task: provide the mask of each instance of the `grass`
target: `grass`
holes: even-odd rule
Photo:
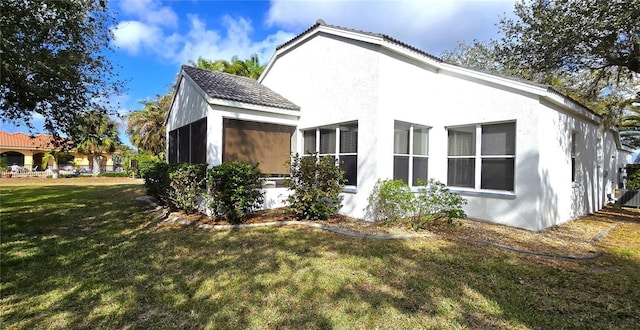
[[[137,329],[160,328],[193,329],[254,328],[523,328],[636,328],[640,322],[640,227],[637,221],[624,221],[599,244],[603,257],[591,261],[571,262],[523,256],[486,247],[438,239],[420,239],[397,241],[356,239],[302,227],[260,228],[218,232],[190,227],[160,226],[145,204],[133,198],[144,194],[142,184],[126,179],[74,179],[0,182],[1,255],[0,262],[0,329],[64,328],[98,329],[110,328]]]

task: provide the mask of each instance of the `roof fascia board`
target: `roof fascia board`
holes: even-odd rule
[[[546,92],[541,97],[546,100],[554,104],[562,107],[562,108],[580,116],[588,119],[597,124],[601,124],[601,117],[591,111],[587,109],[583,106],[567,97],[548,88]]]
[[[298,123],[298,117],[286,116],[288,115],[273,114],[267,115],[261,111],[250,110],[245,108],[238,108],[221,105],[214,105],[211,110],[225,118],[236,119],[240,120],[260,122],[276,124],[297,127]]]
[[[249,110],[282,115],[290,116],[298,118],[300,117],[300,112],[296,110],[289,110],[280,108],[258,105],[230,100],[209,97],[208,95],[205,97],[208,104],[213,105],[223,106]]]
[[[178,91],[182,85],[183,79],[181,79],[187,76],[182,69],[181,69],[180,73],[177,79],[176,87],[172,96],[167,113],[164,120],[165,127],[168,123],[169,118],[175,101],[177,97]],[[195,85],[197,85],[192,80],[190,81]]]

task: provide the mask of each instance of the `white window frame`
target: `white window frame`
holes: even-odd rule
[[[319,127],[302,129],[302,148],[304,149],[305,145],[304,137],[304,133],[306,132],[315,130],[315,150],[310,152],[317,152],[317,157],[332,156],[336,160],[336,164],[340,165],[340,156],[356,156],[356,185],[348,184],[347,183],[346,187],[357,187],[358,165],[357,167],[358,153],[357,151],[358,147],[358,141],[356,141],[356,152],[340,152],[340,127],[347,126],[354,124],[358,127],[358,121],[351,121],[336,124],[321,126]],[[320,142],[321,130],[326,130],[329,129],[335,129],[335,148],[334,152],[328,153],[320,153]],[[306,152],[307,150],[302,150],[303,156],[311,156],[311,154]]]
[[[394,123],[394,141],[395,139],[395,133],[396,125],[405,125],[409,126],[408,147],[408,154],[402,154],[393,152],[394,161],[393,166],[393,170],[395,173],[395,157],[408,157],[408,182],[407,182],[410,187],[413,187],[413,176],[414,168],[413,164],[414,158],[421,158],[427,160],[427,180],[428,178],[429,148],[429,135],[431,127],[425,125],[421,125],[397,120]],[[413,150],[414,144],[414,129],[427,129],[426,155],[416,155]],[[395,148],[395,140],[394,142],[394,150]]]
[[[448,140],[448,130],[453,129],[467,127],[475,127],[475,155],[459,156],[450,156],[447,147],[447,163],[449,159],[474,159],[474,188],[449,185],[447,181],[447,186],[459,191],[471,191],[495,193],[500,194],[515,195],[516,191],[516,165],[517,143],[517,124],[515,120],[510,121],[483,123],[464,125],[453,126],[447,127],[447,142]],[[516,134],[514,136],[514,155],[482,155],[482,126],[495,125],[496,124],[513,124],[515,129]],[[490,189],[485,189],[481,188],[482,184],[482,159],[491,159],[500,159],[509,158],[513,159],[513,191],[508,190]]]

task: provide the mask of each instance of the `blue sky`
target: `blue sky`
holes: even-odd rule
[[[302,32],[321,18],[328,24],[387,34],[435,55],[454,48],[458,41],[486,40],[497,37],[497,25],[501,17],[513,11],[514,0],[435,0],[407,1],[401,0],[375,1],[371,0],[327,1],[276,0],[268,1],[205,1],[189,0],[173,1],[151,0],[111,0],[109,4],[112,10],[118,12],[116,24],[113,28],[115,52],[110,56],[121,77],[127,81],[127,93],[116,97],[121,115],[143,108],[139,102],[167,92],[170,85],[174,83],[181,65],[201,57],[208,59],[227,59],[236,54],[242,59],[247,58],[253,53],[258,53],[262,63],[267,63],[273,54],[275,47]],[[2,123],[2,130],[11,132],[28,131],[24,127]],[[131,144],[124,132],[125,123],[120,120],[121,138],[124,143]],[[36,133],[42,132],[41,120],[35,119]]]

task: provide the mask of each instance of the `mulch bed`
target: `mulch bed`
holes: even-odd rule
[[[354,232],[370,234],[399,234],[418,233],[439,235],[446,239],[456,240],[478,244],[491,243],[501,245],[516,249],[537,253],[579,257],[586,257],[594,255],[596,248],[593,240],[596,236],[617,223],[629,222],[640,228],[640,210],[636,209],[607,207],[597,213],[537,232],[533,232],[516,228],[468,219],[456,219],[452,225],[437,221],[428,225],[426,229],[415,231],[405,224],[392,225],[373,223],[340,215],[335,216],[323,221],[314,221],[317,223],[349,230]],[[286,213],[286,208],[258,211],[251,215],[243,224],[249,224],[279,221],[291,221],[297,219]],[[229,225],[229,222],[199,214],[172,213],[169,217],[176,217],[188,221],[192,224],[223,225]]]

